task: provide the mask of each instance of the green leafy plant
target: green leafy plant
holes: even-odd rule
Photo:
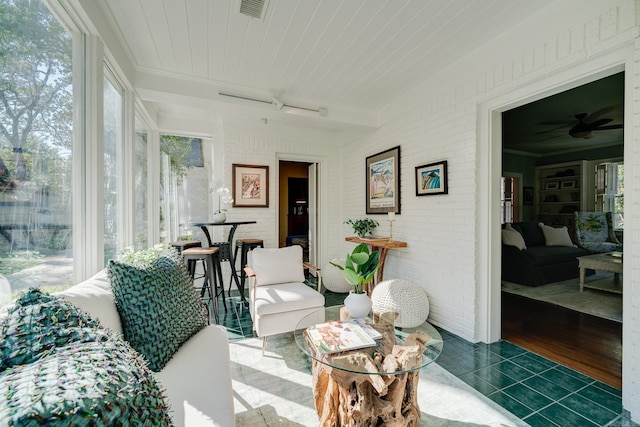
[[[347,254],[344,267],[338,264],[329,262],[334,266],[342,270],[346,281],[353,286],[353,293],[362,294],[364,285],[368,283],[372,280],[374,275],[380,266],[380,255],[378,251],[371,252],[365,243],[361,243],[354,248],[351,254]]]
[[[132,264],[139,263],[148,264],[158,259],[162,253],[168,250],[171,246],[165,242],[157,244],[150,248],[136,251],[134,247],[125,247],[119,254],[119,259],[123,262]]]
[[[354,220],[352,219],[348,219],[343,223],[347,224],[352,225],[354,231],[359,237],[363,237],[380,224],[377,221],[369,218],[362,219],[358,219]]]

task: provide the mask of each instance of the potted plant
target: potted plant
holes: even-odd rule
[[[371,309],[372,303],[369,297],[364,291],[364,285],[370,282],[373,278],[380,265],[380,255],[378,251],[371,252],[365,243],[361,243],[354,248],[351,254],[347,254],[344,267],[338,264],[331,262],[330,263],[342,271],[346,281],[352,285],[353,289],[345,299],[344,303],[352,317],[363,317],[367,315]]]
[[[368,218],[358,219],[354,220],[352,219],[348,219],[343,223],[347,224],[352,225],[354,232],[361,238],[365,236],[370,233],[373,229],[379,225],[378,221]]]
[[[230,193],[230,190],[221,183],[217,182],[212,185],[210,192],[216,192],[218,196],[218,209],[214,211],[213,222],[216,223],[224,223],[226,220],[226,209],[223,208],[223,204],[229,204],[233,202],[233,199]]]

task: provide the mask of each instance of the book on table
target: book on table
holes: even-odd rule
[[[361,318],[355,318],[351,319],[342,320],[341,322],[346,323],[351,323],[356,324],[362,328],[369,336],[375,340],[382,338],[382,334],[371,325]]]
[[[329,354],[357,349],[376,346],[376,342],[362,326],[355,322],[348,321],[335,321],[319,324],[309,327],[306,331],[309,338],[312,343],[318,351],[325,354]]]

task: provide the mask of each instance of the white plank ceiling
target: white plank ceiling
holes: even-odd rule
[[[546,0],[268,0],[261,20],[240,14],[240,0],[102,0],[101,5],[121,38],[140,77],[141,94],[157,104],[161,112],[163,102],[190,104],[190,99],[158,95],[159,88],[164,86],[175,95],[181,85],[195,84],[208,88],[199,94],[207,108],[215,109],[230,103],[240,105],[257,103],[220,97],[219,91],[268,100],[274,95],[287,104],[329,109],[329,117],[341,111],[363,116],[372,115],[436,72],[523,21],[553,1]],[[263,109],[278,109],[271,104],[256,105]]]

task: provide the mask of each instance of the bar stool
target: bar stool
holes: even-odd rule
[[[191,240],[189,241],[181,241],[171,242],[171,246],[177,250],[180,256],[184,250],[195,247],[201,247],[202,245],[200,241]],[[188,270],[190,271],[195,268],[195,261],[191,261],[187,266]]]
[[[219,250],[215,247],[193,247],[182,250],[183,259],[193,280],[195,280],[196,261],[202,261],[204,272],[202,277],[204,277],[204,282],[201,289],[201,297],[204,298],[205,291],[208,290],[211,301],[212,299],[215,322],[219,324],[218,305],[218,280],[220,283],[220,290],[222,297],[225,312],[227,312],[227,307],[224,292],[224,287],[220,262],[218,255]]]
[[[258,247],[264,248],[264,244],[263,240],[259,239],[249,238],[244,239],[240,239],[236,240],[233,260],[237,260],[238,250],[241,249],[241,253],[240,264],[241,262],[240,270],[235,270],[240,272],[241,278],[241,285],[239,291],[244,293],[246,277],[246,273],[244,270],[248,261],[248,252]],[[230,296],[232,281],[230,284],[228,292]]]
[[[192,241],[179,241],[173,242],[172,241],[171,246],[176,249],[180,255],[186,249],[196,247],[201,247],[202,245],[200,241],[190,240]]]

